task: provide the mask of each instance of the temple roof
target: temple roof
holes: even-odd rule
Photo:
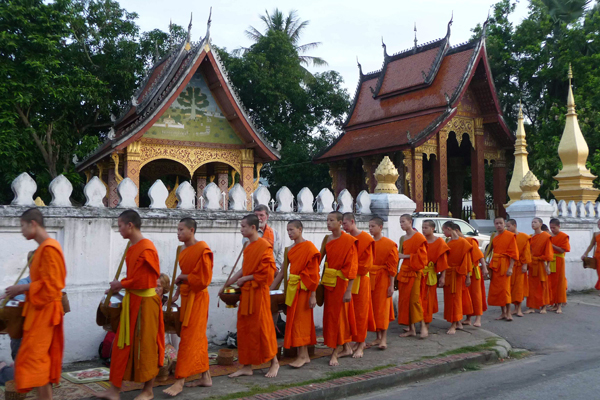
[[[487,131],[502,135],[500,142],[510,144],[515,138],[504,122],[489,69],[485,46],[485,34],[478,40],[452,47],[449,44],[451,21],[448,25],[448,31],[444,38],[389,56],[384,52],[384,63],[381,71],[363,74],[361,68],[357,90],[344,127],[344,131],[336,141],[314,159],[318,163],[407,149],[417,147],[442,128],[456,114],[458,105],[468,88],[475,94]]]
[[[248,148],[254,148],[255,161],[262,162],[276,161],[280,158],[279,153],[266,140],[252,121],[236,93],[217,54],[212,48],[209,31],[200,42],[195,43],[189,42],[189,37],[153,65],[130,101],[124,108],[120,116],[116,118],[106,141],[76,166],[81,171],[112,153],[124,149],[133,142],[141,138],[144,134],[170,106],[184,89],[196,71],[200,69],[210,90],[221,108],[227,120],[240,136]]]

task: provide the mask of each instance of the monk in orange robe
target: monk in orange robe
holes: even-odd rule
[[[382,233],[383,227],[383,220],[378,217],[373,217],[369,223],[369,230],[374,239],[375,253],[373,264],[370,274],[371,290],[371,297],[376,329],[377,339],[369,344],[371,346],[377,346],[381,350],[387,349],[387,332],[390,322],[395,320],[392,298],[394,289],[394,279],[398,272],[398,266],[399,260],[398,253],[398,249],[394,241],[384,237]]]
[[[475,315],[475,321],[472,326],[481,327],[481,319],[483,314],[487,309],[485,282],[485,278],[489,276],[483,252],[479,249],[479,242],[474,237],[468,237],[463,234],[459,225],[455,223],[455,227],[458,235],[466,240],[472,246],[471,251],[471,255],[472,264],[469,270],[469,275],[471,279],[471,284],[463,288],[463,311],[466,316],[466,320],[462,323],[465,325],[471,325],[471,318]]]
[[[540,309],[540,314],[546,314],[546,305],[550,304],[550,298],[548,280],[548,276],[550,272],[549,262],[553,260],[554,253],[551,240],[551,235],[547,232],[542,232],[542,220],[536,217],[532,221],[532,226],[534,233],[531,239],[531,249],[532,261],[529,267],[529,274],[528,278],[529,284],[529,293],[527,299],[527,305],[528,309],[525,314],[534,313],[536,309]]]
[[[129,239],[131,244],[126,254],[127,273],[124,279],[111,282],[111,289],[115,294],[125,287],[126,293],[122,303],[121,318],[112,349],[110,375],[111,387],[97,397],[108,399],[118,399],[122,381],[144,382],[143,391],[135,399],[140,400],[148,400],[153,398],[153,386],[154,380],[164,362],[165,337],[161,298],[156,293],[157,280],[160,274],[160,267],[158,253],[153,243],[141,234],[141,218],[135,210],[125,210],[118,218],[119,232],[124,239]]]
[[[469,273],[470,265],[472,265],[471,254],[472,245],[465,239],[459,236],[456,224],[451,221],[447,221],[443,225],[442,229],[446,237],[450,238],[448,245],[450,249],[448,256],[448,267],[444,277],[440,279],[440,285],[444,290],[444,318],[452,324],[446,334],[452,335],[456,333],[456,329],[462,329],[462,318],[465,313],[463,309],[463,303],[465,296],[463,289],[471,284]],[[466,297],[466,301],[471,301],[467,290]]]
[[[531,237],[524,233],[517,231],[517,222],[513,219],[506,220],[506,229],[516,235],[517,246],[519,255],[519,260],[515,262],[513,273],[511,277],[511,298],[512,302],[515,306],[515,310],[511,314],[519,317],[523,317],[522,308],[522,301],[528,296],[529,286],[527,272],[528,265],[531,263],[531,252],[530,247]]]
[[[427,240],[428,254],[428,264],[423,273],[423,278],[421,284],[421,298],[424,315],[424,321],[427,325],[431,323],[434,314],[439,311],[437,295],[437,290],[438,282],[437,275],[440,274],[445,277],[445,272],[448,268],[448,264],[447,257],[450,249],[444,240],[434,235],[436,225],[434,221],[430,220],[425,220],[422,224],[422,230],[423,234]]]
[[[357,276],[353,283],[352,292],[352,299],[355,316],[356,328],[356,334],[353,334],[352,340],[356,343],[353,348],[353,358],[362,358],[366,344],[367,332],[376,330],[371,297],[370,271],[373,267],[374,249],[374,240],[371,235],[357,228],[355,218],[352,213],[344,213],[342,224],[344,231],[348,233],[357,239],[357,245],[358,263]]]
[[[588,256],[589,252],[595,249],[593,257],[595,260],[597,266],[600,266],[600,232],[594,232],[590,244],[584,253],[581,257],[582,261]],[[597,268],[596,270],[598,277],[597,284],[596,282],[595,289],[600,291],[600,268]],[[598,228],[600,229],[600,219],[597,223]]]
[[[551,272],[549,276],[550,302],[553,306],[552,310],[559,314],[562,314],[562,305],[567,303],[567,284],[565,266],[565,254],[571,250],[570,247],[569,236],[560,230],[560,220],[554,218],[550,220],[550,229],[552,233],[552,237],[551,241],[554,252],[554,258],[550,265]]]
[[[173,302],[181,295],[180,319],[182,323],[175,375],[177,381],[163,392],[174,397],[182,391],[186,378],[200,373],[202,378],[188,384],[188,387],[197,386],[213,386],[209,370],[208,345],[206,334],[208,316],[209,300],[208,287],[212,279],[213,265],[213,253],[204,241],[197,241],[195,237],[197,226],[195,219],[187,217],[179,222],[177,235],[179,241],[185,243],[179,255],[179,263],[182,273],[175,279],[175,284],[179,286]]]
[[[242,269],[235,274],[226,282],[224,287],[236,283],[242,290],[237,319],[237,328],[238,362],[244,366],[228,377],[249,376],[253,374],[252,366],[263,364],[270,360],[270,367],[265,377],[270,378],[276,377],[279,369],[279,364],[276,356],[278,345],[273,320],[271,313],[270,286],[273,282],[276,269],[272,246],[267,240],[260,237],[258,232],[259,226],[259,218],[254,214],[248,214],[241,220],[241,233],[250,243],[244,248]]]
[[[310,361],[308,346],[316,344],[316,336],[313,315],[313,310],[316,305],[316,292],[319,282],[319,268],[321,257],[320,253],[313,243],[302,237],[303,226],[300,220],[291,220],[287,226],[288,237],[294,242],[287,252],[287,262],[289,266],[289,276],[285,286],[287,313],[284,347],[289,349],[294,347],[298,348],[297,358],[289,365],[294,368],[299,368]]]
[[[424,338],[428,337],[428,329],[424,319],[420,290],[421,286],[422,272],[428,263],[427,254],[427,241],[425,237],[414,229],[412,225],[413,221],[410,214],[405,214],[400,217],[400,227],[407,233],[401,238],[402,246],[402,253],[398,257],[403,260],[400,271],[397,277],[399,294],[398,299],[398,323],[402,325],[409,325],[408,331],[400,335],[400,337],[416,336],[416,329],[415,324],[421,322],[420,338]]]
[[[39,245],[34,254],[30,266],[30,283],[10,286],[5,291],[9,299],[25,293],[23,336],[15,364],[15,379],[18,392],[26,393],[37,387],[37,397],[44,400],[52,399],[52,384],[60,381],[64,345],[63,324],[62,290],[65,286],[66,270],[63,252],[59,242],[49,236],[45,229],[43,217],[38,209],[32,208],[25,211],[20,218],[22,235],[28,240],[35,240]]]
[[[511,298],[510,285],[510,281],[515,261],[519,259],[518,250],[514,233],[510,232],[505,229],[505,221],[503,217],[496,217],[494,223],[497,233],[491,244],[493,251],[493,256],[489,268],[492,272],[488,298],[488,304],[492,306],[501,306],[502,314],[496,319],[501,320],[513,321],[510,309]]]
[[[350,345],[352,338],[356,333],[356,324],[351,291],[358,268],[358,249],[357,239],[342,231],[343,214],[336,212],[331,212],[327,218],[327,229],[332,232],[326,239],[325,251],[322,257],[326,256],[323,275],[321,282],[324,288],[323,333],[325,345],[334,349],[330,361],[330,366],[339,366],[339,358],[352,355],[353,351]]]

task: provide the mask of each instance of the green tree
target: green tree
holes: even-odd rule
[[[178,98],[178,102],[183,106],[182,110],[186,116],[189,115],[189,120],[196,120],[196,111],[206,107],[210,104],[207,99],[209,97],[205,94],[201,93],[201,89],[198,87],[188,87],[185,91],[180,94]]]

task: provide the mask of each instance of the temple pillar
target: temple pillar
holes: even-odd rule
[[[414,194],[414,179],[413,181],[414,174],[413,155],[411,150],[404,150],[403,153],[404,158],[403,159],[403,163],[405,174],[404,194],[408,197],[415,201]]]
[[[215,173],[217,176],[217,182],[218,186],[222,193],[225,193],[224,199],[222,198],[220,202],[225,211],[228,207],[228,194],[229,182],[228,184],[229,176],[229,166],[226,164],[220,163],[215,166]]]
[[[140,156],[141,142],[134,142],[127,146],[125,165],[124,174],[125,172],[125,178],[130,178],[138,189],[138,193],[136,197],[136,203],[139,208],[139,199],[140,177]]]
[[[498,214],[495,216],[501,216],[506,218],[506,211],[503,205],[506,203],[507,193],[506,186],[507,178],[507,173],[506,162],[503,160],[497,160],[493,165],[493,201]],[[480,219],[483,217],[479,217]]]
[[[413,186],[415,189],[415,195],[413,200],[417,206],[416,211],[420,212],[424,210],[424,205],[423,164],[423,153],[415,151],[413,157]]]
[[[484,151],[485,145],[483,133],[483,118],[475,118],[475,128],[474,143],[472,143],[471,156],[472,190],[472,197],[473,211],[478,219],[486,219],[485,185],[485,162]]]
[[[202,200],[203,191],[207,184],[207,170],[206,165],[199,167],[197,174],[196,172],[197,177],[196,182],[196,195],[197,197],[196,206],[197,210],[202,208]]]
[[[241,183],[246,193],[247,199],[247,210],[252,210],[252,201],[251,197],[254,190],[254,155],[252,149],[242,149],[241,152],[242,167],[241,170],[242,171],[241,178]]]
[[[362,157],[363,167],[365,174],[365,182],[367,186],[368,193],[374,193],[375,188],[377,184],[377,182],[374,176],[375,171],[380,163],[380,157],[376,156],[369,157]]]
[[[329,173],[332,178],[332,188],[335,198],[337,198],[337,196],[343,189],[347,188],[347,161],[331,162],[330,165],[330,169]]]
[[[450,187],[450,191],[452,195],[451,199],[450,210],[449,210],[454,218],[460,218],[462,211],[462,195],[464,192],[464,179],[465,169],[463,163],[463,159],[459,157],[453,157],[448,159],[448,182]]]
[[[447,143],[448,131],[440,131],[438,134],[438,149],[436,158],[434,164],[434,193],[435,201],[439,206],[439,215],[445,216],[448,215],[448,178],[447,147]]]

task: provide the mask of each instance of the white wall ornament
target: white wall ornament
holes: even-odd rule
[[[594,203],[590,201],[588,201],[585,206],[586,216],[588,218],[595,218],[596,216],[596,212],[594,207]]]
[[[318,193],[317,198],[317,213],[329,213],[333,211],[333,206],[334,197],[332,193],[329,189],[325,188]]]
[[[558,213],[558,207],[557,203],[555,199],[551,199],[549,203],[553,208],[552,218],[556,218],[559,216]]]
[[[582,200],[576,203],[577,217],[580,218],[586,218],[586,213],[585,206]]]
[[[118,208],[137,208],[136,197],[138,194],[138,189],[134,182],[129,178],[124,178],[118,186],[117,191],[119,198]]]
[[[300,190],[297,197],[298,207],[298,213],[312,213],[314,212],[313,208],[314,196],[310,190],[306,186]]]
[[[195,209],[196,203],[196,193],[189,181],[183,181],[178,187],[176,191],[177,207],[175,208],[182,209]]]
[[[558,216],[561,217],[567,217],[567,212],[568,214],[567,208],[567,204],[564,200],[560,200],[557,205],[558,209]]]
[[[293,205],[294,197],[291,191],[285,185],[279,189],[277,193],[276,192],[277,205],[276,212],[293,212]]]
[[[203,192],[203,196],[206,200],[204,207],[205,210],[217,210],[221,209],[220,200],[221,202],[221,192],[218,186],[213,182],[211,182],[205,187]]]
[[[97,176],[93,176],[90,180],[84,187],[84,194],[86,198],[85,207],[93,207],[104,208],[105,206],[103,200],[106,196],[106,187],[100,180]]]
[[[236,183],[229,192],[229,209],[236,211],[242,211],[246,210],[247,200],[245,191],[242,185],[238,183]]]
[[[166,201],[169,195],[169,191],[161,180],[157,179],[150,188],[148,192],[148,195],[151,201],[149,208],[154,209],[162,209],[167,208]]]
[[[23,171],[18,177],[13,180],[11,184],[11,188],[15,196],[10,205],[17,206],[27,206],[31,207],[36,205],[33,197],[37,189],[37,184],[30,175]]]
[[[271,195],[270,194],[269,190],[263,185],[259,185],[259,187],[253,192],[252,196],[254,200],[254,207],[258,206],[259,205],[264,205],[268,207],[270,206]]]
[[[353,198],[349,191],[347,189],[343,189],[339,194],[337,199],[338,205],[338,211],[342,213],[354,212],[353,211]]]
[[[365,189],[358,194],[356,201],[356,213],[366,215],[371,214],[371,210],[370,207],[371,203],[371,199],[369,194]]]
[[[567,216],[569,217],[576,218],[577,216],[577,208],[576,203],[572,200],[568,202],[567,207]]]
[[[71,183],[65,176],[61,174],[52,180],[49,186],[49,189],[52,196],[52,199],[49,206],[60,207],[72,207],[72,204],[70,200],[70,196],[73,190],[73,187]]]

